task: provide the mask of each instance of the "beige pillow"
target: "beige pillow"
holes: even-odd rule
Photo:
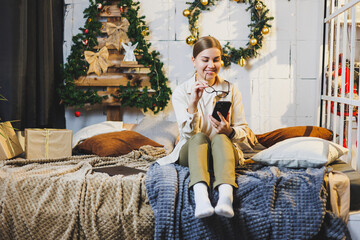
[[[165,147],[167,153],[170,153],[173,149],[175,145],[179,132],[177,122],[170,121],[152,117],[145,116],[142,120],[133,130],[161,144]]]

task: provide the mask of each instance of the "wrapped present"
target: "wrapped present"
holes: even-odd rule
[[[16,134],[21,146],[24,151],[25,149],[25,131],[16,131]]]
[[[27,159],[32,159],[55,158],[60,158],[67,157],[72,155],[72,131],[65,129],[43,129],[29,128],[25,130],[25,154]]]
[[[3,160],[12,158],[24,152],[23,149],[20,144],[16,134],[10,122],[4,122],[0,123],[0,160]]]

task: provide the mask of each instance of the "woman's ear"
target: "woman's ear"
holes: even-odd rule
[[[195,67],[195,59],[196,58],[192,57],[193,66]]]

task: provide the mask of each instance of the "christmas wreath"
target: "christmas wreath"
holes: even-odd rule
[[[250,27],[249,41],[246,48],[242,48],[236,49],[231,46],[229,42],[223,47],[223,53],[222,60],[225,67],[230,65],[231,62],[236,63],[243,67],[246,65],[246,61],[249,59],[257,56],[257,50],[261,48],[264,35],[268,34],[271,27],[269,21],[273,20],[273,17],[268,16],[269,10],[263,2],[259,0],[249,0],[249,6],[245,11],[251,11],[251,20],[249,25],[247,26]],[[189,24],[189,28],[191,35],[186,39],[186,43],[190,45],[194,44],[198,40],[199,36],[199,31],[198,20],[201,12],[206,10],[210,10],[210,7],[215,5],[216,0],[196,0],[192,2],[187,2],[189,7],[183,11],[183,15],[188,18]],[[237,0],[233,0],[238,3],[243,1]]]
[[[123,0],[117,4],[121,12],[121,16],[127,19],[128,23],[127,35],[130,41],[138,43],[135,53],[141,56],[139,63],[150,69],[148,75],[150,79],[151,90],[147,87],[140,88],[140,83],[131,86],[130,80],[126,86],[120,86],[116,93],[111,95],[120,101],[121,106],[127,106],[141,108],[145,111],[149,109],[157,113],[165,108],[170,99],[171,90],[167,85],[168,80],[165,76],[162,70],[163,64],[159,59],[159,51],[149,51],[150,45],[144,38],[149,32],[143,16],[138,17],[139,7],[140,3],[132,0]],[[84,27],[80,28],[81,32],[73,37],[72,42],[71,52],[67,59],[67,63],[63,65],[64,82],[58,89],[58,94],[60,95],[61,101],[65,106],[69,106],[82,107],[86,104],[91,104],[101,103],[108,96],[99,96],[96,90],[90,88],[85,90],[76,86],[74,79],[87,75],[89,67],[89,62],[85,58],[85,54],[90,52],[93,56],[103,50],[98,49],[98,44],[97,37],[102,35],[101,30],[102,24],[100,21],[99,14],[106,5],[111,5],[112,1],[98,0],[90,0],[90,6],[84,10],[84,17],[86,20]],[[95,71],[98,75],[104,68],[99,71]],[[101,68],[104,67],[100,63]]]

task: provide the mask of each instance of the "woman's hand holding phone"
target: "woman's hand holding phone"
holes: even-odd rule
[[[219,116],[221,121],[216,120],[212,115],[209,115],[210,122],[213,127],[214,127],[216,132],[219,134],[224,134],[228,136],[232,132],[232,128],[230,127],[229,120],[229,112],[227,115],[226,120],[225,117],[219,112],[217,112],[218,116]]]

